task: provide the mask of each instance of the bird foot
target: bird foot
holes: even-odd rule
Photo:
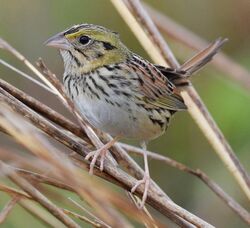
[[[95,168],[96,162],[98,157],[101,156],[100,161],[100,171],[103,171],[104,167],[104,161],[107,153],[111,146],[113,146],[118,139],[118,137],[115,137],[106,144],[104,145],[100,148],[94,151],[88,153],[88,155],[86,155],[85,160],[89,161],[92,157],[92,159],[90,163],[89,174],[93,174],[94,166]]]
[[[143,196],[141,202],[139,206],[139,209],[142,209],[144,206],[146,201],[149,188],[150,181],[150,177],[149,174],[145,173],[143,179],[137,181],[136,183],[131,190],[131,193],[134,193],[137,188],[141,185],[144,184],[144,189]]]
[[[95,168],[96,162],[98,157],[101,156],[100,159],[100,170],[103,171],[104,167],[104,160],[108,150],[109,149],[105,147],[105,144],[103,147],[94,151],[88,153],[88,155],[86,155],[85,160],[89,161],[92,157],[92,159],[90,163],[89,174],[93,175],[94,166]]]

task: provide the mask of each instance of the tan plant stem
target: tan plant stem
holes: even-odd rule
[[[77,224],[70,218],[59,208],[55,205],[49,200],[40,192],[27,181],[21,177],[12,170],[9,169],[8,165],[7,165],[2,162],[0,162],[0,170],[8,175],[8,177],[30,195],[35,199],[43,206],[48,210],[56,217],[67,226],[73,228],[79,228],[81,227]]]
[[[54,227],[52,228],[64,227],[63,223],[62,223],[50,214],[46,212],[43,208],[39,207],[36,202],[31,201],[31,200],[22,199],[17,203],[24,209],[33,216],[38,219],[47,227]]]
[[[9,214],[15,206],[16,204],[20,199],[20,197],[16,195],[17,196],[13,196],[11,199],[5,206],[0,213],[0,224],[3,224]]]

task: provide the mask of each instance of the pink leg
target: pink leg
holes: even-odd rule
[[[144,173],[143,179],[140,180],[136,182],[135,186],[133,186],[133,188],[131,190],[132,193],[136,191],[135,190],[141,185],[144,184],[144,191],[141,203],[140,208],[143,208],[145,204],[147,197],[150,181],[150,177],[148,164],[147,153],[144,151],[143,155],[144,159],[145,172]],[[143,143],[143,146],[142,146],[145,151],[146,149],[146,145],[147,144]]]
[[[85,160],[90,160],[91,157],[92,159],[90,164],[89,173],[92,174],[93,174],[94,166],[95,168],[96,162],[98,157],[101,156],[100,161],[100,170],[103,171],[104,165],[104,160],[108,150],[109,150],[109,148],[115,144],[118,139],[118,137],[116,137],[114,138],[102,147],[94,151],[88,153],[88,154],[85,158]]]

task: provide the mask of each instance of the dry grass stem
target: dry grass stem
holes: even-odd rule
[[[45,85],[32,77],[29,75],[25,73],[13,66],[1,59],[0,58],[0,63],[8,68],[12,70],[18,74],[29,80],[46,90],[54,94],[55,94],[55,92]],[[0,41],[1,43],[1,39]]]
[[[19,202],[19,205],[23,208],[29,213],[44,224],[47,227],[51,227],[55,228],[62,227],[66,227],[66,226],[50,214],[34,202],[30,201],[32,200],[21,199]]]
[[[74,200],[70,198],[69,199],[73,204],[79,208],[96,222],[105,227],[110,228],[110,226],[108,225],[95,215],[87,209],[85,208],[77,202]]]
[[[31,199],[31,198],[27,193],[9,186],[2,184],[0,184],[0,191],[5,192],[10,195],[13,196],[17,195],[23,198]]]
[[[93,226],[94,227],[103,227],[102,225],[97,223],[93,221],[92,221],[86,217],[82,215],[80,215],[76,213],[66,209],[63,209],[63,210],[66,214],[79,219],[86,222],[87,223]],[[110,226],[105,226],[108,227]]]
[[[16,204],[20,199],[20,197],[16,195],[17,196],[13,196],[11,199],[5,206],[0,213],[0,224],[4,223],[4,222],[9,214],[12,210]]]
[[[56,206],[34,187],[27,181],[26,180],[22,178],[12,170],[7,165],[2,162],[0,162],[0,170],[5,173],[7,173],[7,176],[15,183],[19,186],[30,195],[34,199],[35,199],[43,206],[68,227],[76,228],[80,228],[80,226],[67,216],[64,213],[61,209]]]
[[[250,181],[249,176],[233,151],[231,147],[220,130],[208,111],[198,94],[193,87],[189,87],[184,91],[183,90],[182,95],[185,100],[186,105],[189,107],[189,111],[192,116],[211,144],[215,149],[217,153],[226,166],[232,174],[236,179],[241,188],[250,201]]]
[[[30,61],[29,61],[19,52],[14,48],[7,42],[1,38],[0,39],[0,48],[1,48],[9,52],[14,55],[17,59],[24,63],[28,68],[29,69],[36,75],[50,88],[54,91],[56,95],[57,95],[62,99],[63,99],[62,95],[59,93],[57,93],[57,91],[54,87],[36,68],[32,65]]]
[[[159,228],[159,227],[154,220],[152,216],[145,206],[143,207],[143,211],[148,218],[151,222],[151,224],[148,223],[147,220],[143,220],[145,227],[148,227]],[[140,208],[141,202],[141,201],[138,197],[133,195],[132,193],[128,192],[127,191],[127,195],[130,200],[134,203],[134,206],[135,204],[137,208]]]

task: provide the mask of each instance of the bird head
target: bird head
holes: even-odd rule
[[[101,26],[94,25],[90,24],[78,24],[80,25],[75,25],[68,29],[55,35],[47,40],[45,43],[48,46],[54,47],[60,50],[64,63],[65,71],[69,70],[72,71],[80,71],[80,73],[85,73],[95,69],[104,65],[108,65],[117,63],[121,62],[125,60],[129,54],[129,51],[121,41],[118,34],[112,31]]]

